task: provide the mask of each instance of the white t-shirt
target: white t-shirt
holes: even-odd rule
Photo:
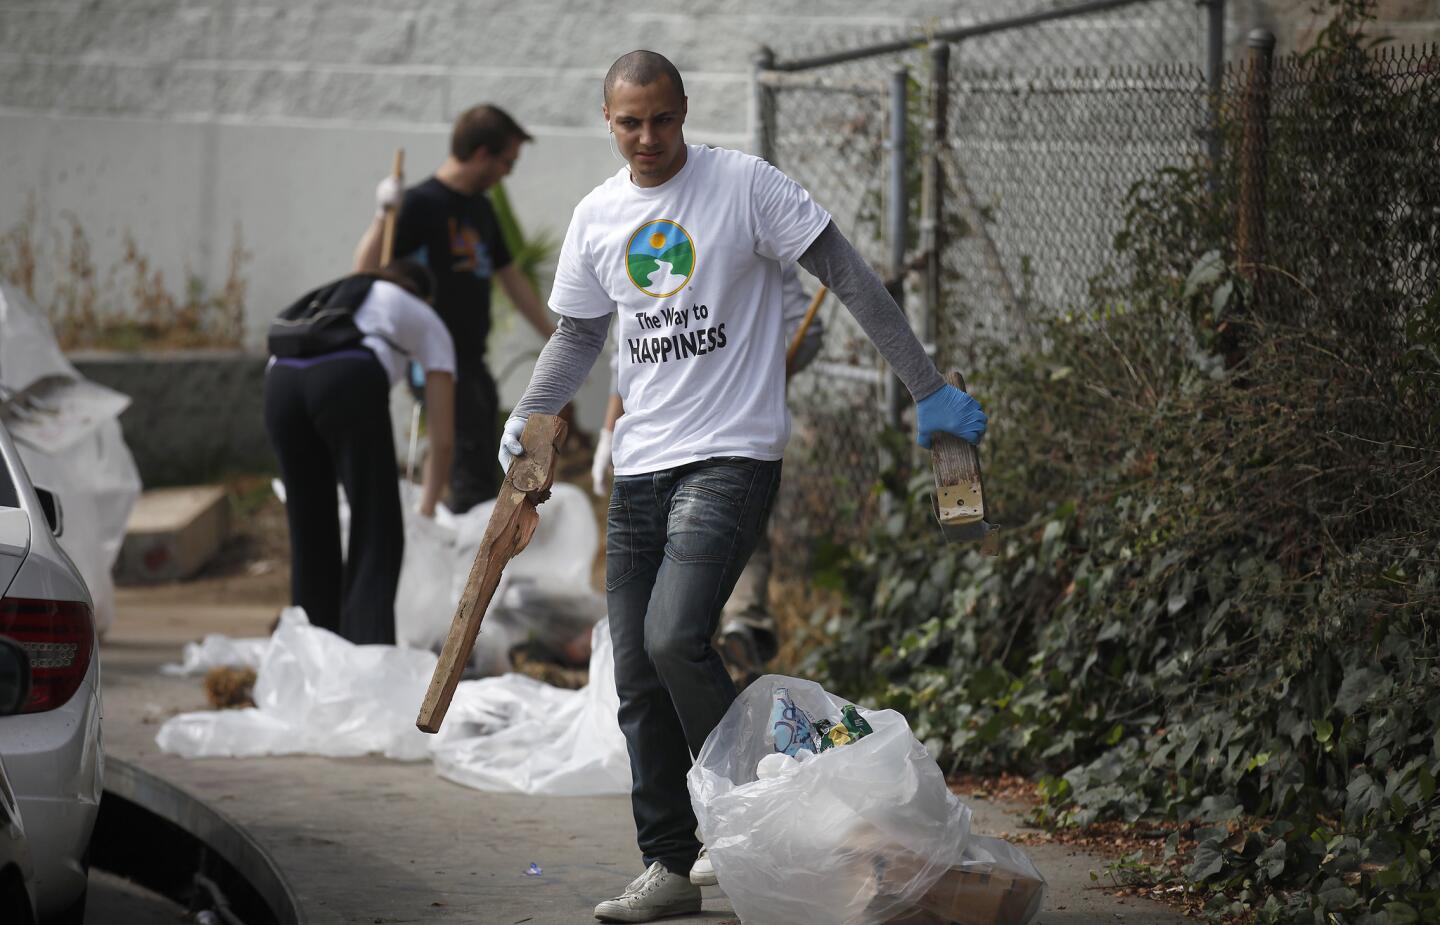
[[[788,264],[782,270],[782,313],[785,343],[788,348],[806,315],[813,297],[803,287],[795,264]],[[609,357],[609,393],[618,393],[619,355],[618,351]],[[807,338],[820,335],[824,327],[821,318],[817,313],[807,331]]]
[[[455,372],[455,353],[451,336],[434,309],[399,286],[384,280],[376,280],[366,298],[353,316],[354,323],[364,336],[362,344],[373,352],[385,370],[392,386],[404,376],[408,361],[413,359],[427,372]]]
[[[784,393],[784,345],[782,322],[782,266],[796,261],[831,220],[798,184],[761,159],[732,150],[690,145],[681,172],[659,187],[634,186],[625,167],[585,197],[576,208],[562,246],[549,305],[556,313],[588,319],[618,312],[619,389],[626,411],[616,426],[613,456],[617,476],[653,472],[712,457],[729,455],[768,460],[780,459],[791,428]]]

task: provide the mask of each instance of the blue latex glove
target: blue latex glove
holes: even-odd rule
[[[917,403],[917,443],[928,450],[931,446],[932,435],[937,432],[949,433],[976,445],[986,431],[987,417],[976,400],[971,395],[952,385],[947,384]]]
[[[520,416],[512,414],[506,422],[503,429],[498,456],[502,471],[508,473],[511,464],[515,458],[523,456],[525,451],[520,439],[523,433],[528,415]]]

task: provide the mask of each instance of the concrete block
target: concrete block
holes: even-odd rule
[[[211,12],[198,9],[178,9],[172,3],[147,7],[113,9],[75,6],[50,9],[0,9],[0,51],[25,54],[147,57],[156,62],[202,55],[206,46]]]
[[[306,10],[303,3],[293,7],[281,6],[240,9],[227,8],[217,14],[217,33],[226,39],[215,43],[213,57],[220,60],[363,64],[392,64],[408,62],[413,44],[413,15],[391,9],[365,11],[333,7],[323,11]]]
[[[1429,24],[1432,28],[1440,18],[1440,0],[1378,0],[1373,11],[1377,20],[1381,24],[1396,22],[1413,22],[1419,24]]]
[[[1408,49],[1440,42],[1440,16],[1425,21],[1401,22],[1383,22],[1368,30],[1370,34],[1388,36],[1392,41],[1391,48],[1397,50]]]
[[[448,97],[452,111],[445,114],[445,121],[450,121],[467,107],[482,102],[495,103],[510,112],[525,125],[592,129],[597,132],[605,131],[601,110],[603,99],[603,71],[593,75],[570,72],[545,78],[543,92],[536,92],[534,78],[520,73],[478,76],[464,75],[453,77]],[[689,109],[686,124],[687,132],[744,133],[748,126],[748,109],[751,92],[748,75],[711,75],[687,82]]]
[[[157,115],[169,112],[167,89],[172,66],[168,64],[130,64],[67,62],[60,59],[0,61],[0,103],[8,107],[90,114],[117,115]]]
[[[179,580],[192,576],[218,553],[228,535],[229,507],[224,489],[216,485],[148,490],[143,492],[132,512],[115,570],[118,581],[130,583],[141,583]]]
[[[438,75],[390,73],[375,70],[323,68],[292,70],[247,68],[218,71],[215,110],[218,115],[264,117],[373,120],[425,123],[442,122],[448,79]]]

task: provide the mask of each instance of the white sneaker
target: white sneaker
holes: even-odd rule
[[[646,922],[666,916],[698,913],[701,908],[701,890],[686,878],[671,872],[658,860],[628,885],[621,896],[598,903],[594,911],[594,916],[602,921],[635,923]]]
[[[697,859],[692,866],[689,876],[690,882],[695,885],[701,887],[718,885],[718,880],[712,863],[708,857],[707,849],[702,848]]]

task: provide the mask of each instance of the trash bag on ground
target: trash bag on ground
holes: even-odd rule
[[[590,573],[600,540],[589,498],[577,486],[557,482],[548,501],[540,509],[539,525],[528,547],[506,565],[471,654],[471,674],[484,678],[509,672],[511,649],[532,640],[571,664],[584,664],[589,658],[590,629],[605,613],[604,599],[590,591]],[[405,534],[405,549],[395,602],[397,643],[437,651],[445,640],[495,503],[491,499],[458,516],[440,505],[433,520],[417,514],[420,487],[403,479],[400,483]],[[340,491],[340,519],[342,540],[348,535],[349,509]],[[285,501],[284,485],[277,479],[271,484],[278,499]]]
[[[607,623],[603,620],[594,627],[588,686],[574,691],[554,687],[515,673],[459,683],[440,733],[432,738],[415,728],[416,716],[438,659],[428,651],[381,645],[357,646],[328,631],[309,624],[300,608],[288,608],[269,640],[209,638],[184,660],[199,670],[225,662],[257,640],[266,644],[257,669],[253,708],[187,713],[169,719],[155,739],[161,750],[187,758],[310,754],[339,757],[376,753],[403,760],[418,760],[432,753],[439,775],[475,789],[563,796],[629,793],[631,782],[628,755],[617,721],[618,703]]]
[[[97,630],[103,634],[113,622],[115,607],[111,570],[122,545],[130,513],[142,489],[138,472],[117,420],[129,403],[129,397],[84,379],[64,356],[43,313],[17,287],[0,282],[0,409],[34,485],[53,491],[60,500],[65,529],[57,541],[74,562],[91,594]]]
[[[253,708],[180,714],[163,723],[156,740],[161,750],[187,757],[251,757],[265,755],[306,754],[340,757],[379,753],[402,761],[427,758],[430,738],[415,727],[415,717],[438,660],[432,652],[385,645],[356,645],[331,632],[311,625],[300,608],[286,608],[258,666]]]
[[[169,663],[161,666],[160,673],[175,676],[197,676],[217,667],[247,668],[258,669],[270,642],[269,637],[257,637],[236,639],[220,634],[208,634],[198,643],[185,643],[180,663]]]
[[[527,643],[536,647],[551,661],[574,666],[584,666],[591,659],[593,632],[597,623],[607,615],[606,599],[587,588],[581,589],[539,583],[522,577],[507,585],[503,594],[497,593],[498,604],[492,608],[486,618],[508,627],[517,644]]]
[[[793,757],[777,752],[776,692],[782,688],[813,725],[843,725],[845,702],[811,681],[768,674],[747,687],[706,741],[687,778],[703,843],[737,915],[748,925],[789,925],[796,922],[830,922],[848,925],[877,925],[911,912],[947,871],[961,863],[969,836],[970,810],[950,792],[941,770],[897,711],[857,710],[872,731],[845,744],[816,753],[804,748]]]
[[[938,880],[920,896],[914,907],[888,925],[1029,925],[1042,909],[1046,883],[1023,849],[998,838],[972,835],[959,862],[944,872]],[[881,883],[894,876],[892,867],[881,874]]]
[[[477,789],[568,796],[628,793],[632,782],[625,742],[618,725],[618,701],[607,620],[594,625],[588,686],[576,691],[563,690],[518,674],[460,682],[433,748],[436,771],[442,777]]]

